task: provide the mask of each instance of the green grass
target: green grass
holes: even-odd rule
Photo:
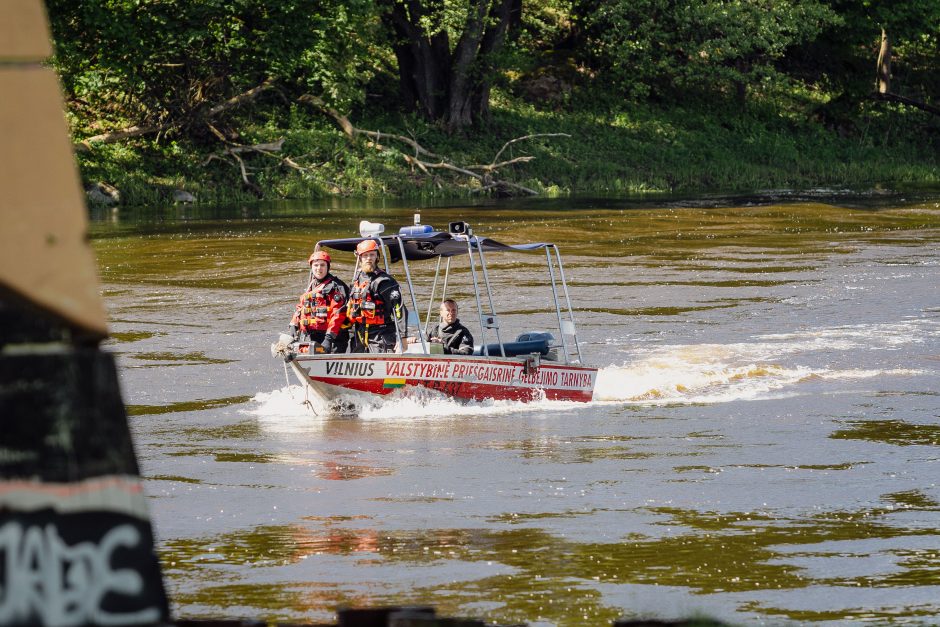
[[[819,186],[856,187],[940,182],[940,123],[922,113],[873,105],[852,122],[848,132],[827,129],[797,109],[758,104],[743,108],[724,103],[699,103],[693,106],[661,108],[624,102],[613,108],[608,97],[592,107],[563,111],[546,111],[499,91],[494,95],[491,119],[483,127],[452,136],[419,119],[377,107],[354,113],[351,119],[360,128],[410,136],[426,148],[459,165],[489,163],[507,140],[530,134],[565,133],[571,137],[543,137],[513,144],[499,159],[532,155],[534,161],[507,166],[500,176],[549,196],[654,192],[746,191],[773,188],[801,189]],[[464,175],[433,169],[431,177],[404,162],[411,149],[393,140],[381,140],[387,150],[377,151],[362,138],[350,142],[326,116],[298,107],[285,114],[275,111],[240,120],[243,144],[285,139],[283,153],[307,168],[303,172],[282,165],[280,157],[254,154],[244,157],[251,178],[265,198],[317,198],[332,195],[414,198],[473,196],[479,185]],[[206,161],[214,149],[165,138],[98,147],[78,157],[85,182],[104,181],[121,189],[123,205],[167,204],[172,189],[187,189],[202,202],[232,202],[256,199],[258,193],[242,184],[240,172],[232,162]]]

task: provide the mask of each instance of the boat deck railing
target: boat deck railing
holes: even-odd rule
[[[408,288],[411,309],[416,315],[416,338],[423,354],[432,354],[427,335],[435,303],[443,302],[447,297],[452,257],[466,255],[469,262],[469,272],[473,290],[475,311],[480,331],[479,341],[483,356],[508,357],[488,269],[486,251],[509,252],[531,252],[544,249],[557,331],[557,343],[550,347],[556,350],[558,361],[568,364],[584,364],[563,264],[558,247],[553,243],[535,243],[507,245],[474,234],[470,225],[465,222],[451,222],[447,232],[436,231],[429,225],[420,225],[420,215],[416,213],[414,226],[403,227],[396,235],[382,235],[383,225],[366,221],[360,223],[360,238],[318,241],[317,250],[322,245],[345,250],[353,250],[358,243],[367,239],[376,240],[387,263],[401,259]],[[437,259],[427,310],[422,322],[408,256],[414,259]],[[404,324],[396,324],[396,334],[400,346],[406,346],[408,323],[407,317]],[[359,270],[359,261],[357,257],[355,270]],[[438,298],[438,284],[442,290]]]
[[[503,340],[500,322],[495,305],[485,251],[485,238],[475,237],[466,222],[451,223],[450,230],[452,237],[456,240],[465,242],[474,297],[475,309],[480,329],[480,354],[488,356],[514,356],[520,354],[513,345],[507,352],[507,344],[516,344],[520,342],[508,343]],[[556,359],[566,364],[584,364],[562,260],[558,246],[552,242],[538,245],[544,248],[558,333],[557,344],[550,344],[549,349],[561,349],[555,351]],[[446,298],[451,261],[451,257],[438,256],[433,282],[423,325],[418,325],[419,337],[424,353],[428,353],[427,334],[435,302],[443,302]],[[402,236],[393,236],[398,243],[414,310],[418,312],[414,288]],[[440,299],[436,299],[438,282],[442,284]],[[443,264],[443,278],[440,276]],[[455,233],[455,225],[460,225]],[[489,342],[492,336],[495,342]]]

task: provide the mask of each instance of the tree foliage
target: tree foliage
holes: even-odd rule
[[[774,94],[812,90],[818,102],[864,103],[873,85],[875,60],[882,29],[890,36],[895,53],[895,83],[905,95],[937,103],[940,86],[940,3],[930,0],[377,0],[46,0],[56,46],[55,66],[61,74],[79,137],[132,125],[169,128],[196,142],[238,137],[240,120],[226,114],[209,127],[206,114],[219,104],[262,84],[277,86],[266,93],[264,103],[278,124],[291,125],[292,106],[305,92],[343,113],[358,105],[368,106],[366,94],[380,96],[383,109],[392,101],[422,114],[451,132],[487,118],[494,86],[511,86],[562,55],[580,89],[579,106],[593,106],[594,101],[669,101],[695,94],[710,102],[724,97],[773,99]]]
[[[344,105],[361,97],[361,85],[370,73],[370,40],[378,23],[369,0],[280,0],[260,3],[253,0],[47,0],[56,48],[55,62],[71,101],[91,118],[98,116],[150,124],[173,120],[197,120],[204,110],[268,80],[276,80],[281,88],[313,91],[324,98]]]
[[[780,81],[783,77],[776,64],[790,48],[813,40],[823,29],[839,24],[840,18],[832,9],[814,0],[616,0],[589,1],[590,5],[580,7],[593,60],[608,83],[634,98],[670,96],[678,92],[714,93],[733,91],[741,98],[747,86],[757,90],[766,81]]]
[[[919,98],[936,100],[940,94],[940,4],[932,0],[828,0],[827,4],[831,10],[840,16],[840,22],[825,29],[818,38],[800,50],[792,50],[790,70],[795,73],[805,72],[808,59],[812,59],[810,78],[824,81],[835,97],[855,102],[861,99],[873,88],[874,64],[883,30],[891,40],[896,62],[894,66],[897,88]]]

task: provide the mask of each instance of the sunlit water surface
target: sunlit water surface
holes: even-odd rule
[[[440,226],[460,218],[501,242],[557,241],[564,255],[584,352],[600,369],[594,403],[460,403],[395,397],[361,408],[358,417],[318,417],[302,405],[304,394],[267,348],[287,324],[306,272],[305,259],[317,239],[352,235],[363,218],[396,225],[411,223],[412,207],[288,204],[218,210],[182,208],[93,216],[92,230],[113,331],[106,348],[115,352],[175,615],[326,622],[340,605],[431,604],[442,614],[539,625],[604,625],[619,617],[673,618],[703,615],[740,624],[937,623],[940,607],[940,202],[929,198],[820,196],[814,199],[716,199],[671,203],[539,202],[421,209],[424,222]],[[505,334],[552,327],[554,317],[539,253],[526,258],[489,257]],[[457,272],[452,292],[466,304],[470,275]],[[414,268],[423,299],[429,295],[429,268]],[[351,260],[339,253],[333,268],[348,275]]]

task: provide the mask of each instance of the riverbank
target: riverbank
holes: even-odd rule
[[[382,132],[382,136],[348,138],[330,116],[299,104],[286,117],[274,109],[241,113],[239,145],[252,146],[284,141],[279,151],[222,153],[220,144],[198,145],[171,137],[139,138],[123,143],[100,145],[77,155],[85,188],[101,182],[118,190],[120,205],[164,204],[192,196],[201,204],[264,199],[348,196],[415,198],[473,197],[492,193],[484,182],[453,169],[525,157],[533,158],[504,166],[494,176],[543,195],[726,191],[785,188],[803,189],[821,186],[847,188],[939,183],[940,177],[939,124],[924,113],[887,109],[885,104],[872,103],[864,116],[832,127],[801,112],[787,112],[769,106],[738,108],[728,105],[660,108],[624,102],[545,111],[519,98],[496,94],[490,120],[485,126],[461,135],[449,135],[421,120],[369,105],[349,117],[359,129]],[[391,136],[405,136],[435,156],[417,155],[414,147]],[[408,158],[417,156],[426,163],[446,163],[454,167],[424,168]],[[509,144],[505,143],[530,135],[539,135]]]

